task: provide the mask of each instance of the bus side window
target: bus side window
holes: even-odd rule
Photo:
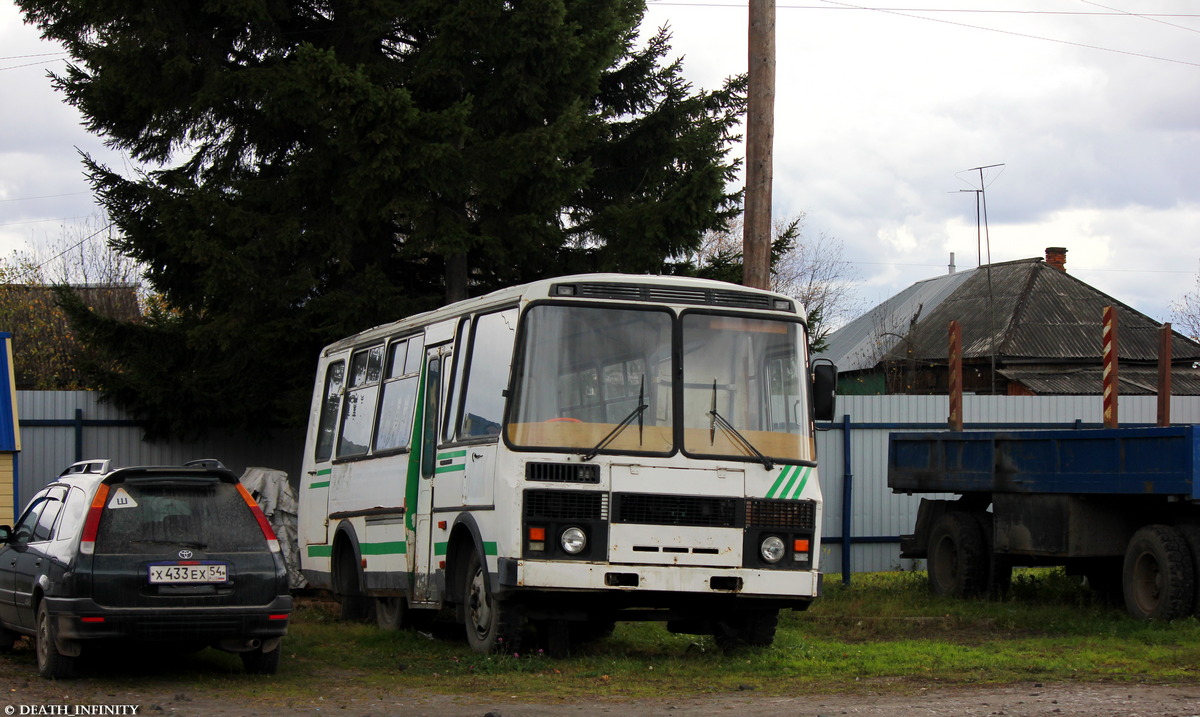
[[[329,460],[332,455],[337,418],[339,414],[342,387],[344,382],[345,366],[344,361],[338,361],[329,365],[326,374],[315,453],[315,461],[320,462]]]
[[[421,468],[423,477],[433,477],[435,470],[438,418],[439,414],[439,399],[441,395],[441,359],[433,356],[428,359],[422,436],[421,459]]]
[[[375,416],[375,408],[379,390],[379,383],[382,373],[384,347],[380,345],[355,353],[351,358],[349,385],[342,408],[342,422],[338,453],[339,457],[362,455],[367,452]]]
[[[444,415],[444,421],[442,425],[442,440],[448,442],[454,440],[456,415],[455,409],[460,403],[461,388],[463,381],[462,373],[463,359],[468,355],[467,346],[467,340],[471,323],[469,318],[462,318],[456,331],[454,354],[459,360],[450,361],[446,366],[446,399]]]
[[[383,451],[409,448],[411,439],[420,365],[420,357],[424,355],[422,337],[418,336],[408,340],[395,341],[389,346],[387,371],[383,386],[379,412],[374,441],[374,451]],[[413,354],[419,354],[415,360]]]
[[[516,308],[478,316],[475,321],[466,373],[463,404],[457,438],[466,440],[484,438],[498,439],[504,410],[504,391],[507,387],[516,326],[517,312]]]

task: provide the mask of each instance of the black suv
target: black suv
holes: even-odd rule
[[[49,679],[72,676],[83,648],[114,639],[198,649],[209,646],[239,654],[248,672],[272,674],[278,669],[281,639],[286,633],[292,606],[286,568],[276,537],[258,505],[235,475],[215,461],[202,461],[179,467],[110,468],[109,461],[85,461],[71,466],[32,499],[14,528],[0,525],[0,651],[8,651],[21,633],[35,637],[38,672]]]

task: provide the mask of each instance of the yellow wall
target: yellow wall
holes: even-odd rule
[[[14,490],[14,464],[15,454],[5,452],[0,454],[0,524],[10,525],[15,521]]]

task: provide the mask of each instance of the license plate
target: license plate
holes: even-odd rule
[[[228,565],[220,563],[188,564],[169,563],[171,564],[153,564],[148,567],[149,583],[154,584],[221,583],[228,582]]]

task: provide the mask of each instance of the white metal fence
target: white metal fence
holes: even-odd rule
[[[899,535],[911,532],[920,497],[891,494],[886,482],[887,439],[891,431],[945,430],[948,407],[947,396],[838,396],[838,421],[821,425],[817,440],[824,497],[822,571],[835,575],[913,567],[899,558]],[[294,484],[298,481],[303,443],[302,431],[278,435],[270,442],[258,443],[239,435],[214,435],[197,442],[168,441],[151,443],[143,442],[141,429],[118,410],[100,402],[97,393],[18,391],[18,408],[23,447],[18,459],[16,502],[18,511],[33,493],[75,460],[110,457],[117,465],[171,465],[198,458],[217,458],[239,475],[252,465],[286,471]],[[967,429],[1043,429],[1100,426],[1101,396],[1035,397],[965,396],[964,418]],[[1157,410],[1154,396],[1122,397],[1119,411],[1124,426],[1153,424]],[[1200,423],[1200,397],[1172,398],[1172,419],[1175,424]],[[9,522],[10,516],[0,516],[0,522]]]
[[[178,465],[186,461],[203,458],[217,458],[239,476],[250,466],[273,468],[285,471],[293,481],[298,480],[303,443],[302,431],[279,433],[268,442],[257,442],[243,435],[215,433],[202,440],[185,442],[176,440],[145,442],[141,428],[115,407],[101,402],[99,393],[84,391],[17,391],[18,417],[23,450],[18,454],[15,481],[15,508],[18,513],[32,495],[73,462],[86,459],[111,459],[114,465]],[[10,523],[15,516],[0,516],[0,523]]]

